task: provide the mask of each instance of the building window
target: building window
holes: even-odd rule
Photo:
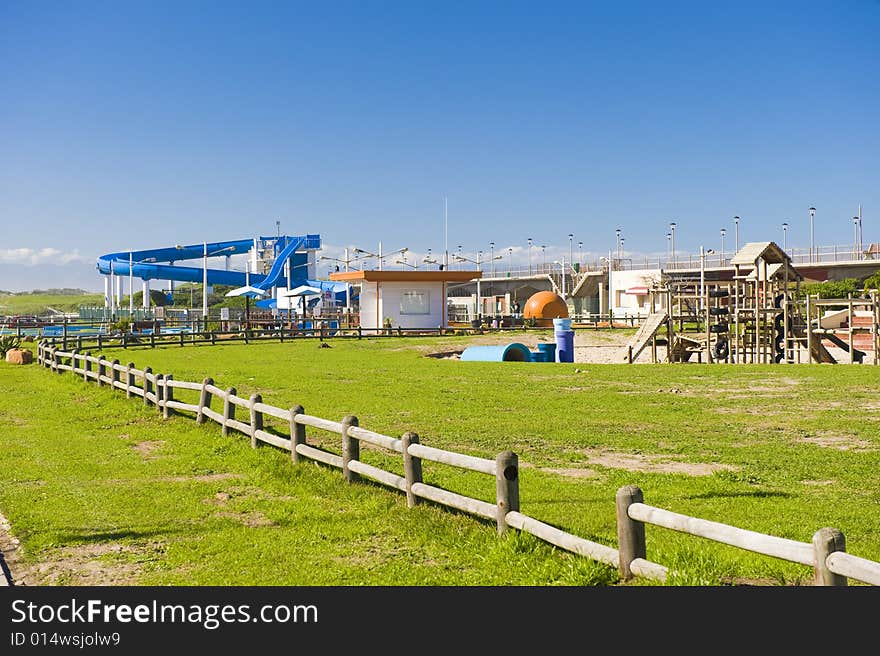
[[[430,314],[430,306],[429,291],[424,291],[413,290],[409,291],[405,291],[401,293],[400,312],[401,315],[425,315]]]

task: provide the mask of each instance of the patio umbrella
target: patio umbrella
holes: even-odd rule
[[[300,297],[302,300],[302,307],[303,319],[306,315],[306,298],[317,296],[321,296],[324,291],[320,288],[308,285],[301,285],[281,294],[286,297]]]
[[[233,289],[225,294],[226,297],[231,297],[244,296],[246,300],[246,308],[245,317],[246,325],[249,325],[249,316],[250,298],[260,297],[266,294],[266,291],[246,284],[245,286]]]

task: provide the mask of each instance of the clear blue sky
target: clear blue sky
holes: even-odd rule
[[[814,2],[229,2],[3,2],[0,12],[0,290],[66,285],[102,289],[93,259],[104,252],[274,234],[276,219],[287,234],[319,233],[332,256],[346,246],[440,252],[444,249],[444,197],[448,197],[448,244],[470,254],[513,246],[523,259],[528,238],[566,254],[570,232],[588,254],[616,248],[615,228],[621,228],[627,252],[666,254],[668,223],[675,220],[677,251],[718,248],[723,226],[731,249],[734,215],[741,216],[739,241],[782,240],[781,222],[788,220],[788,246],[809,246],[809,206],[816,206],[815,242],[852,244],[852,217],[862,204],[864,241],[880,241],[880,2],[869,0]]]

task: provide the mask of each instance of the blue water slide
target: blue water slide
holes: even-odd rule
[[[167,280],[202,283],[205,273],[203,267],[179,266],[177,262],[191,260],[201,260],[207,251],[208,256],[247,254],[254,245],[253,238],[142,250],[125,251],[106,254],[98,257],[96,267],[100,274],[113,274],[124,277],[129,275],[145,280]],[[268,275],[207,268],[207,282],[211,285],[228,285],[239,287],[248,284],[264,289],[272,287],[283,274],[285,264],[299,248],[316,250],[322,248],[319,234],[295,237],[271,238],[286,240],[286,245],[276,256],[273,266]],[[303,284],[304,278],[291,277],[290,285]]]

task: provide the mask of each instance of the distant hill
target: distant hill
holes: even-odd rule
[[[65,288],[37,290],[25,292],[16,292],[0,291],[0,315],[6,316],[25,315],[33,315],[42,316],[60,313],[76,313],[81,305],[103,305],[104,300],[103,294],[85,291],[81,289]]]

